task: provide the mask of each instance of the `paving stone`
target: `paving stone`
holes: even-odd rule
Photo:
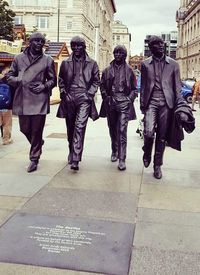
[[[144,170],[143,179],[143,183],[148,184],[156,184],[180,186],[191,187],[195,187],[200,188],[200,172],[198,171],[185,170],[175,169],[168,169],[164,167],[162,168],[163,176],[160,180],[155,179],[153,176],[153,171],[152,167],[149,168]]]
[[[148,222],[160,224],[172,224],[182,226],[182,225],[189,226],[193,226],[200,227],[200,213],[186,212],[175,211],[163,210],[154,209],[142,208],[138,208],[137,219],[137,221],[142,222]]]
[[[13,211],[11,210],[4,210],[0,209],[0,225],[6,221],[13,213]]]
[[[118,221],[123,222],[134,223],[135,216],[137,204],[137,197],[133,194],[122,193],[108,192],[103,192],[84,190],[82,191],[74,189],[54,188],[49,188],[45,187],[40,191],[31,199],[27,203],[23,208],[22,211],[28,213],[32,213],[39,214],[60,216],[75,217],[89,217],[107,220]]]
[[[100,173],[98,171],[94,171],[86,172],[85,169],[81,169],[78,173],[73,173],[69,166],[60,171],[49,183],[49,186],[56,187],[76,189],[85,190],[94,190],[116,192],[129,192],[138,195],[140,187],[141,181],[141,174],[121,173],[117,169],[113,170],[108,173],[107,169],[106,169]]]
[[[39,176],[32,174],[27,174],[29,173],[23,174],[16,174],[12,173],[12,174],[5,173],[1,173],[0,176],[1,180],[0,187],[0,195],[13,196],[27,197],[31,197],[50,181],[51,177],[47,176]]]
[[[198,188],[181,187],[158,184],[143,184],[141,190],[139,201],[139,207],[147,208],[171,210],[187,212],[200,212],[200,189]]]
[[[10,167],[12,167],[12,174],[24,175],[27,174],[27,171],[26,171],[29,164],[28,155],[27,155],[25,160],[14,159],[10,158],[10,159],[6,161],[4,159],[0,159],[0,163],[1,171],[2,174],[5,173],[9,174],[11,171],[10,172]],[[30,175],[30,176],[37,175],[45,175],[50,177],[53,176],[66,166],[66,162],[58,160],[42,160],[42,158],[38,166],[38,170],[31,174]],[[9,160],[9,165],[8,166],[8,162]]]
[[[22,205],[24,205],[26,201],[27,203],[28,198],[18,197],[1,196],[0,197],[0,209],[9,210],[20,209]]]
[[[4,263],[0,263],[0,274],[5,275],[104,275],[100,273],[85,272],[81,272],[77,271],[67,270],[52,268],[43,267],[26,265],[18,264]]]
[[[123,275],[128,274],[130,257],[131,255],[134,226],[133,224],[112,222],[86,219],[77,219],[58,217],[33,215],[20,213],[11,217],[0,229],[0,261],[4,262],[19,263],[32,265],[85,271],[100,272],[108,274]]]
[[[132,254],[132,260],[129,275],[200,275],[200,254],[196,253],[182,253],[178,251],[171,251],[159,250],[146,247],[142,247],[138,248],[134,248]]]
[[[200,240],[197,236],[197,232],[199,232],[200,227],[196,226],[189,226],[169,224],[165,224],[145,222],[137,222],[134,240],[134,246],[138,248],[139,247],[149,247],[158,249],[163,250],[176,250],[176,251],[200,253]]]

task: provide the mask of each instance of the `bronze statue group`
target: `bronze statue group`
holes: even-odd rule
[[[121,172],[126,169],[127,133],[128,120],[136,119],[134,101],[137,95],[135,76],[132,69],[126,62],[127,50],[123,45],[116,46],[113,52],[114,58],[108,67],[103,70],[101,80],[97,63],[87,55],[85,39],[75,35],[71,40],[70,44],[72,53],[68,58],[61,63],[58,80],[61,101],[58,108],[57,117],[65,119],[69,149],[67,161],[72,170],[79,171],[79,163],[82,159],[87,122],[89,117],[95,120],[99,117],[107,117],[107,120],[111,142],[111,162],[118,162],[118,168]],[[183,129],[189,133],[195,129],[195,123],[191,109],[180,95],[181,85],[179,68],[177,62],[164,54],[164,41],[159,37],[153,35],[149,41],[149,47],[153,56],[142,62],[141,74],[140,108],[144,116],[144,131],[143,160],[144,166],[148,167],[151,162],[153,144],[155,143],[155,150],[153,158],[153,165],[154,177],[158,179],[162,177],[161,167],[163,163],[163,156],[166,144],[177,150],[181,150],[181,141],[183,137]],[[15,89],[13,101],[13,114],[18,115],[21,132],[25,135],[30,144],[30,163],[27,169],[29,173],[37,170],[38,163],[42,153],[43,139],[43,132],[46,116],[50,110],[50,97],[53,89],[57,83],[55,68],[53,59],[42,51],[45,43],[45,37],[40,33],[36,32],[31,35],[28,48],[14,58],[10,70],[6,75],[8,84]],[[100,113],[98,114],[95,104],[94,97],[100,85],[102,100]]]

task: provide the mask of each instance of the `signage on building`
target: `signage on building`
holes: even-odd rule
[[[21,52],[22,44],[22,40],[18,40],[13,42],[6,40],[0,39],[0,52],[4,52],[12,54],[17,54]]]

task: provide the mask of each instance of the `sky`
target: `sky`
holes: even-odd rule
[[[128,27],[129,33],[131,33],[131,55],[143,53],[144,47],[144,40],[147,34],[159,34],[172,31],[177,30],[176,16],[176,12],[180,5],[180,0],[114,0],[116,7],[117,11],[114,18],[115,20],[119,20]]]

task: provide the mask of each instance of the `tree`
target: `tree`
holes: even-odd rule
[[[6,1],[2,0],[0,0],[0,39],[4,39],[6,40],[13,41],[13,23],[15,15],[15,14],[12,10],[8,8],[9,6],[9,5]]]

